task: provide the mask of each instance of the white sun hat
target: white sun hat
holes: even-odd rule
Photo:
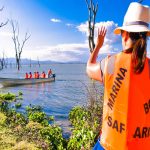
[[[150,31],[149,27],[150,19],[150,10],[149,6],[145,6],[140,4],[141,3],[133,2],[129,5],[129,7],[124,18],[123,26],[121,27],[116,28],[114,31],[115,34],[120,34],[122,29],[123,30],[124,30],[128,32],[145,32],[149,33],[146,35],[150,36]]]

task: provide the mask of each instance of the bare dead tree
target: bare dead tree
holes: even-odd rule
[[[25,44],[30,37],[30,34],[29,36],[27,31],[25,34],[25,36],[23,40],[22,39],[22,43],[20,42],[19,35],[19,27],[18,22],[17,22],[13,20],[10,21],[12,27],[13,33],[13,37],[12,38],[14,43],[15,51],[16,61],[17,69],[20,70],[21,55]]]
[[[91,1],[89,3],[88,0],[85,0],[86,2],[89,14],[88,24],[89,36],[88,38],[90,51],[91,52],[94,50],[95,46],[94,40],[94,36],[95,24],[96,16],[98,9],[98,3],[95,5],[93,2],[93,0],[89,0]]]
[[[6,22],[1,22],[0,24],[0,28],[6,25],[7,25],[7,24],[9,20],[8,21],[8,18]],[[0,7],[0,12],[3,11],[4,7],[4,5],[1,9]]]
[[[92,113],[91,114],[92,118],[95,118],[96,116],[100,118],[98,125],[98,128],[96,128],[97,133],[99,134],[99,129],[101,128],[102,120],[102,112],[103,100],[103,96],[102,98],[103,93],[99,87],[97,86],[95,81],[93,80],[91,80],[91,84],[87,87],[86,88],[88,92],[88,105],[87,103],[88,111],[89,109]],[[88,24],[89,38],[88,36],[89,46],[90,51],[92,54],[92,50],[93,51],[95,47],[94,38],[94,34],[95,26],[96,16],[98,9],[98,3],[95,5],[93,2],[93,0],[85,0],[87,5],[89,16],[88,20]],[[91,123],[93,124],[94,122],[95,121],[91,119]]]

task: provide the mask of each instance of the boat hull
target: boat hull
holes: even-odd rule
[[[4,85],[3,86],[3,87],[16,86],[22,85],[33,84],[37,84],[42,83],[51,82],[55,81],[55,77],[50,77],[52,78],[46,78],[32,79],[17,79],[11,78],[13,79],[9,78],[0,78],[0,84]]]

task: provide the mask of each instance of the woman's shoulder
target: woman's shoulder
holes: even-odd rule
[[[121,52],[109,55],[106,56],[101,62],[101,68],[103,72],[105,72],[105,68],[108,68],[106,69],[109,74],[113,74],[114,71],[116,58],[122,55],[124,55],[124,54],[121,50]]]
[[[116,56],[118,54],[111,54],[113,55],[108,55],[103,59],[101,60],[100,65],[101,70],[103,73],[104,75],[105,72],[106,67],[107,69],[107,71],[111,74],[112,73],[114,69]]]

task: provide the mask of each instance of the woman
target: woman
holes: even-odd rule
[[[124,18],[124,22],[122,27],[115,29],[114,34],[121,34],[122,38],[122,43],[123,51],[117,54],[107,57],[99,63],[96,61],[99,51],[103,44],[106,33],[106,27],[101,27],[98,31],[98,35],[97,42],[96,46],[89,59],[87,63],[87,73],[89,77],[104,83],[104,99],[103,112],[102,133],[100,139],[94,148],[94,149],[117,150],[150,150],[150,59],[146,56],[147,52],[146,48],[147,46],[147,38],[150,34],[150,29],[148,28],[148,24],[150,21],[150,10],[148,6],[144,6],[135,2],[131,3]]]

